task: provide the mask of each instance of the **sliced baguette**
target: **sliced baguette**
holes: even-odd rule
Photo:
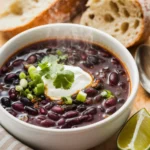
[[[85,4],[88,0],[13,0],[8,6],[6,10],[3,11],[0,15],[0,32],[4,35],[10,38],[11,37],[27,29],[37,26],[45,24],[52,23],[64,22],[68,21],[84,8]]]
[[[150,0],[89,0],[87,4],[88,7],[86,11],[82,15],[80,23],[84,25],[91,26],[104,31],[111,35],[117,39],[123,44],[127,47],[130,47],[134,45],[138,44],[147,39],[150,34]]]

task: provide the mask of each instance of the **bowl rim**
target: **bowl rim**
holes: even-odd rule
[[[104,120],[87,125],[76,128],[62,129],[46,128],[30,124],[22,121],[18,119],[10,114],[0,105],[0,109],[6,116],[25,127],[35,130],[38,130],[42,132],[47,132],[64,133],[77,132],[85,130],[87,130],[98,127],[98,126],[102,126],[112,121],[116,118],[120,117],[121,115],[130,104],[133,101],[138,89],[139,81],[139,75],[136,63],[135,63],[134,59],[130,53],[124,46],[123,44],[122,44],[117,40],[113,37],[103,31],[90,27],[85,26],[83,25],[67,23],[54,23],[56,24],[51,24],[39,26],[25,31],[17,35],[5,43],[1,48],[1,49],[0,53],[5,50],[6,47],[17,40],[23,36],[27,34],[30,34],[33,30],[33,32],[39,29],[49,28],[54,26],[56,27],[65,26],[69,28],[70,27],[80,28],[84,28],[88,30],[94,31],[99,33],[99,35],[105,36],[105,37],[110,39],[112,42],[123,50],[123,53],[125,53],[129,56],[128,57],[132,63],[132,65],[134,68],[134,74],[136,78],[135,79],[135,83],[136,84],[132,85],[132,89],[129,96],[126,101],[122,106],[122,107],[109,117],[104,119]],[[3,56],[1,55],[0,55],[1,58]]]

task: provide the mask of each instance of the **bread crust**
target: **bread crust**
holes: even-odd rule
[[[39,14],[29,22],[27,24],[23,24],[23,25],[12,28],[6,30],[0,31],[3,36],[7,38],[10,38],[18,34],[19,33],[31,28],[42,25],[52,23],[57,23],[64,22],[68,21],[75,16],[75,15],[83,10],[84,10],[87,0],[56,0],[45,10]]]
[[[142,19],[142,27],[141,31],[136,39],[127,45],[126,47],[131,47],[139,44],[145,41],[150,35],[150,0],[136,0],[136,2],[139,6],[141,9],[142,14],[143,12]]]

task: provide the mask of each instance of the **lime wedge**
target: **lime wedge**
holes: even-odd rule
[[[131,117],[124,127],[121,131],[118,137],[117,141],[117,145],[120,150],[150,150],[150,116],[146,109],[141,109],[141,110]]]

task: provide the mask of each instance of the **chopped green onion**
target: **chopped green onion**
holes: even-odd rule
[[[35,87],[33,91],[34,91],[35,95],[40,95],[44,93],[44,83],[39,83],[39,85],[38,83],[36,87]]]
[[[64,97],[60,98],[62,99],[64,103],[70,105],[68,104],[72,104],[72,99],[69,95],[68,97]]]
[[[17,89],[15,90],[19,92],[23,90],[22,86],[18,85],[14,88]]]
[[[20,80],[21,79],[25,79],[26,78],[26,74],[23,72],[22,71],[19,75]]]
[[[59,56],[63,55],[63,52],[61,50],[57,50],[56,52],[58,56]]]
[[[85,102],[86,100],[87,94],[82,91],[80,91],[77,96],[76,99],[77,100],[81,102]]]
[[[100,95],[105,98],[107,98],[114,97],[114,96],[111,91],[107,90],[103,90]]]
[[[33,99],[33,95],[31,94],[27,94],[27,98],[31,100]]]
[[[31,94],[31,91],[28,89],[25,90],[25,95]]]
[[[35,67],[32,65],[31,65],[28,70],[28,72],[32,80],[33,80],[36,73],[36,67]]]
[[[20,86],[23,86],[21,87],[26,88],[28,85],[28,83],[26,79],[21,79],[20,82]]]

